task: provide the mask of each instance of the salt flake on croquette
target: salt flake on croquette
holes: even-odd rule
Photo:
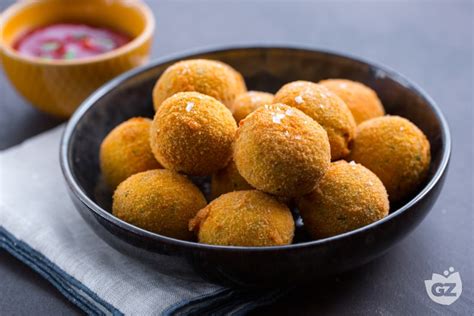
[[[191,175],[209,175],[226,166],[232,155],[232,146],[237,128],[236,123],[230,111],[220,102],[212,97],[195,92],[181,92],[173,95],[163,102],[156,113],[150,128],[150,143],[152,151],[157,160],[167,169]]]
[[[307,81],[295,81],[284,85],[275,95],[274,102],[286,104],[302,111],[322,126],[327,132],[331,148],[332,161],[345,157],[349,152],[349,143],[352,139],[354,135],[356,126],[354,119],[349,109],[344,102],[335,94],[331,92],[324,86]]]
[[[302,104],[304,101],[302,96],[301,95],[297,95],[299,96],[295,97],[295,101],[299,104]]]
[[[192,102],[187,102],[186,107],[186,111],[189,112],[191,111],[194,106],[194,103]]]
[[[274,113],[272,119],[273,122],[277,124],[281,124],[281,120],[285,117],[285,114],[279,113]]]
[[[232,104],[231,110],[236,121],[239,122],[246,117],[256,109],[262,105],[274,103],[273,102],[274,95],[269,93],[258,91],[248,91],[237,96]]]
[[[262,191],[280,196],[296,197],[310,192],[329,167],[330,159],[330,147],[326,131],[316,122],[301,111],[283,104],[274,104],[260,107],[240,123],[234,146],[234,160],[241,176],[252,186]],[[290,135],[299,135],[300,139],[296,140]]]

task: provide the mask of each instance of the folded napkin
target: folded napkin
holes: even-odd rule
[[[0,152],[0,246],[22,261],[44,277],[72,302],[89,314],[183,315],[222,314],[241,315],[258,306],[270,304],[286,292],[279,289],[267,292],[251,292],[226,288],[204,281],[186,266],[170,265],[171,257],[163,256],[163,266],[168,266],[172,269],[180,269],[179,278],[158,272],[153,265],[125,255],[110,247],[91,230],[74,208],[69,198],[59,165],[59,145],[63,125],[31,139],[13,148]]]

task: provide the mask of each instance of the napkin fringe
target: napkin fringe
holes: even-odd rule
[[[0,248],[4,249],[12,255],[38,273],[60,291],[60,293],[86,313],[90,315],[109,315],[118,316],[123,314],[120,310],[103,300],[94,292],[52,262],[42,254],[34,249],[24,242],[18,239],[1,225],[0,228]],[[276,289],[268,292],[248,291],[232,289],[219,289],[217,291],[177,303],[167,308],[162,314],[166,316],[185,315],[244,315],[255,308],[270,304],[274,302],[287,293],[290,289]]]
[[[180,302],[169,307],[163,313],[164,316],[190,315],[229,315],[236,316],[245,315],[250,311],[256,308],[271,304],[275,302],[290,291],[292,288],[277,288],[279,289],[263,291],[253,290],[221,289],[213,293]]]
[[[38,273],[60,291],[66,298],[85,312],[90,315],[124,315],[118,309],[101,299],[98,295],[72,276],[65,272],[42,254],[32,248],[27,244],[15,237],[2,226],[0,226],[0,248],[2,248],[31,268]]]
[[[0,152],[0,163],[7,172],[5,179],[14,180],[5,182],[5,194],[0,194],[0,249],[4,249],[38,273],[54,286],[62,295],[89,315],[119,315],[125,314],[153,315],[165,313],[165,315],[212,314],[227,314],[240,315],[253,308],[273,302],[279,297],[279,289],[258,290],[229,289],[193,276],[187,266],[178,267],[177,271],[185,267],[186,278],[182,279],[159,271],[152,265],[140,262],[139,258],[127,257],[110,247],[90,230],[76,211],[67,195],[58,161],[57,149],[64,126],[60,126],[33,138],[16,147]],[[111,291],[106,290],[104,282],[116,287]],[[82,262],[78,267],[74,258],[79,255]],[[78,277],[87,272],[88,278]],[[50,243],[55,243],[56,247],[52,250]],[[43,190],[47,190],[48,195],[44,196]],[[124,262],[119,266],[114,265],[118,262]],[[71,235],[64,233],[67,228]],[[115,273],[114,269],[118,269],[120,273]],[[28,199],[21,198],[26,194]],[[51,253],[54,257],[47,257]]]

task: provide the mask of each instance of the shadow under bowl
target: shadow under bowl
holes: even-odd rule
[[[244,287],[262,287],[295,285],[355,268],[383,254],[392,246],[406,236],[419,224],[429,211],[440,193],[448,165],[451,145],[449,130],[443,115],[430,97],[420,89],[397,73],[380,66],[354,58],[328,52],[301,48],[267,47],[246,47],[185,54],[157,61],[116,78],[101,88],[85,101],[70,120],[63,135],[60,157],[62,169],[74,204],[84,219],[102,239],[120,251],[143,260],[154,262],[158,271],[179,274],[179,269],[170,269],[165,260],[171,259],[186,267],[191,267],[201,275],[210,280],[221,284]],[[140,229],[113,216],[110,212],[110,192],[105,200],[96,195],[100,185],[99,150],[101,142],[110,130],[120,123],[134,116],[152,117],[153,113],[151,94],[155,81],[166,68],[176,61],[191,58],[203,58],[220,60],[229,64],[241,72],[245,78],[249,89],[275,92],[285,83],[296,80],[317,81],[328,78],[345,78],[362,82],[375,90],[382,101],[388,114],[400,115],[414,122],[427,136],[431,144],[432,160],[428,177],[418,191],[408,199],[396,205],[391,205],[391,213],[384,219],[353,231],[329,238],[313,241],[300,240],[293,245],[272,247],[236,247],[207,245],[173,239]]]

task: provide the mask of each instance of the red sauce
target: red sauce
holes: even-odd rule
[[[62,60],[86,58],[109,52],[130,42],[131,38],[124,34],[105,28],[80,24],[62,23],[38,28],[31,31],[20,37],[15,43],[13,47],[22,55],[29,57],[38,57],[48,59],[57,59]]]

